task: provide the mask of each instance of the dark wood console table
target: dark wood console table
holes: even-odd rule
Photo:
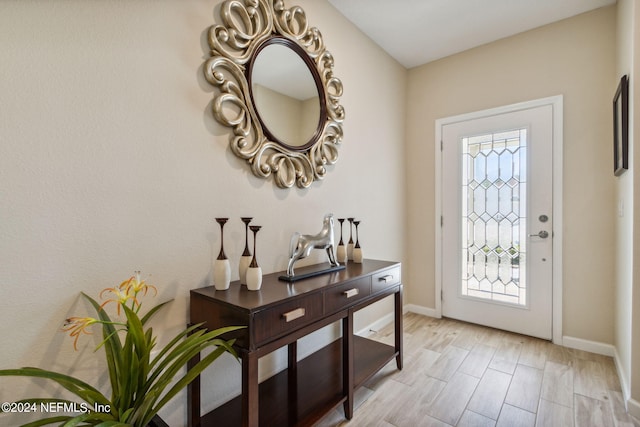
[[[237,339],[235,345],[242,359],[242,394],[205,415],[200,414],[200,378],[196,379],[188,388],[189,427],[222,426],[290,426],[309,425],[343,402],[345,415],[349,420],[352,416],[354,391],[395,357],[398,369],[402,369],[402,291],[400,263],[365,259],[362,264],[349,262],[344,270],[291,283],[278,280],[279,273],[264,275],[261,291],[251,291],[234,281],[228,291],[217,291],[212,287],[191,290],[190,319],[192,324],[204,322],[207,328],[244,325],[248,328],[229,334]],[[395,301],[395,345],[391,346],[354,335],[353,316],[354,312],[392,294]],[[312,332],[339,320],[342,322],[342,337],[302,360],[297,361],[297,340]],[[259,384],[258,379],[258,359],[284,345],[288,345],[288,368]],[[198,357],[190,362],[197,363]]]

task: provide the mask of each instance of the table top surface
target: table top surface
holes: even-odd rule
[[[229,289],[221,291],[211,286],[191,290],[191,296],[203,297],[221,303],[231,305],[238,308],[250,311],[264,308],[290,298],[299,296],[331,286],[340,284],[359,277],[369,275],[396,266],[400,266],[398,262],[366,259],[361,263],[348,262],[345,269],[321,275],[290,283],[279,279],[284,272],[278,272],[264,275],[261,289],[257,291],[250,291],[238,281],[231,282]],[[331,265],[328,263],[296,268],[296,272],[301,274],[314,269],[327,268]]]

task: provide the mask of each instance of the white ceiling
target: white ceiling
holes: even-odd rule
[[[608,5],[614,4],[617,0],[392,0],[329,0],[340,12],[407,69],[506,37]]]

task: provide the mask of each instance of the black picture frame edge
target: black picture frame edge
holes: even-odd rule
[[[615,176],[619,176],[628,169],[628,91],[629,84],[627,75],[623,75],[620,81],[613,99],[613,122],[614,174]],[[617,107],[620,102],[620,108]],[[620,118],[618,112],[620,112]]]

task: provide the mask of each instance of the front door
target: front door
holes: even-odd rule
[[[552,339],[553,295],[553,106],[549,104],[484,116],[481,112],[474,118],[442,125],[442,190],[442,312],[444,316],[546,339]]]

